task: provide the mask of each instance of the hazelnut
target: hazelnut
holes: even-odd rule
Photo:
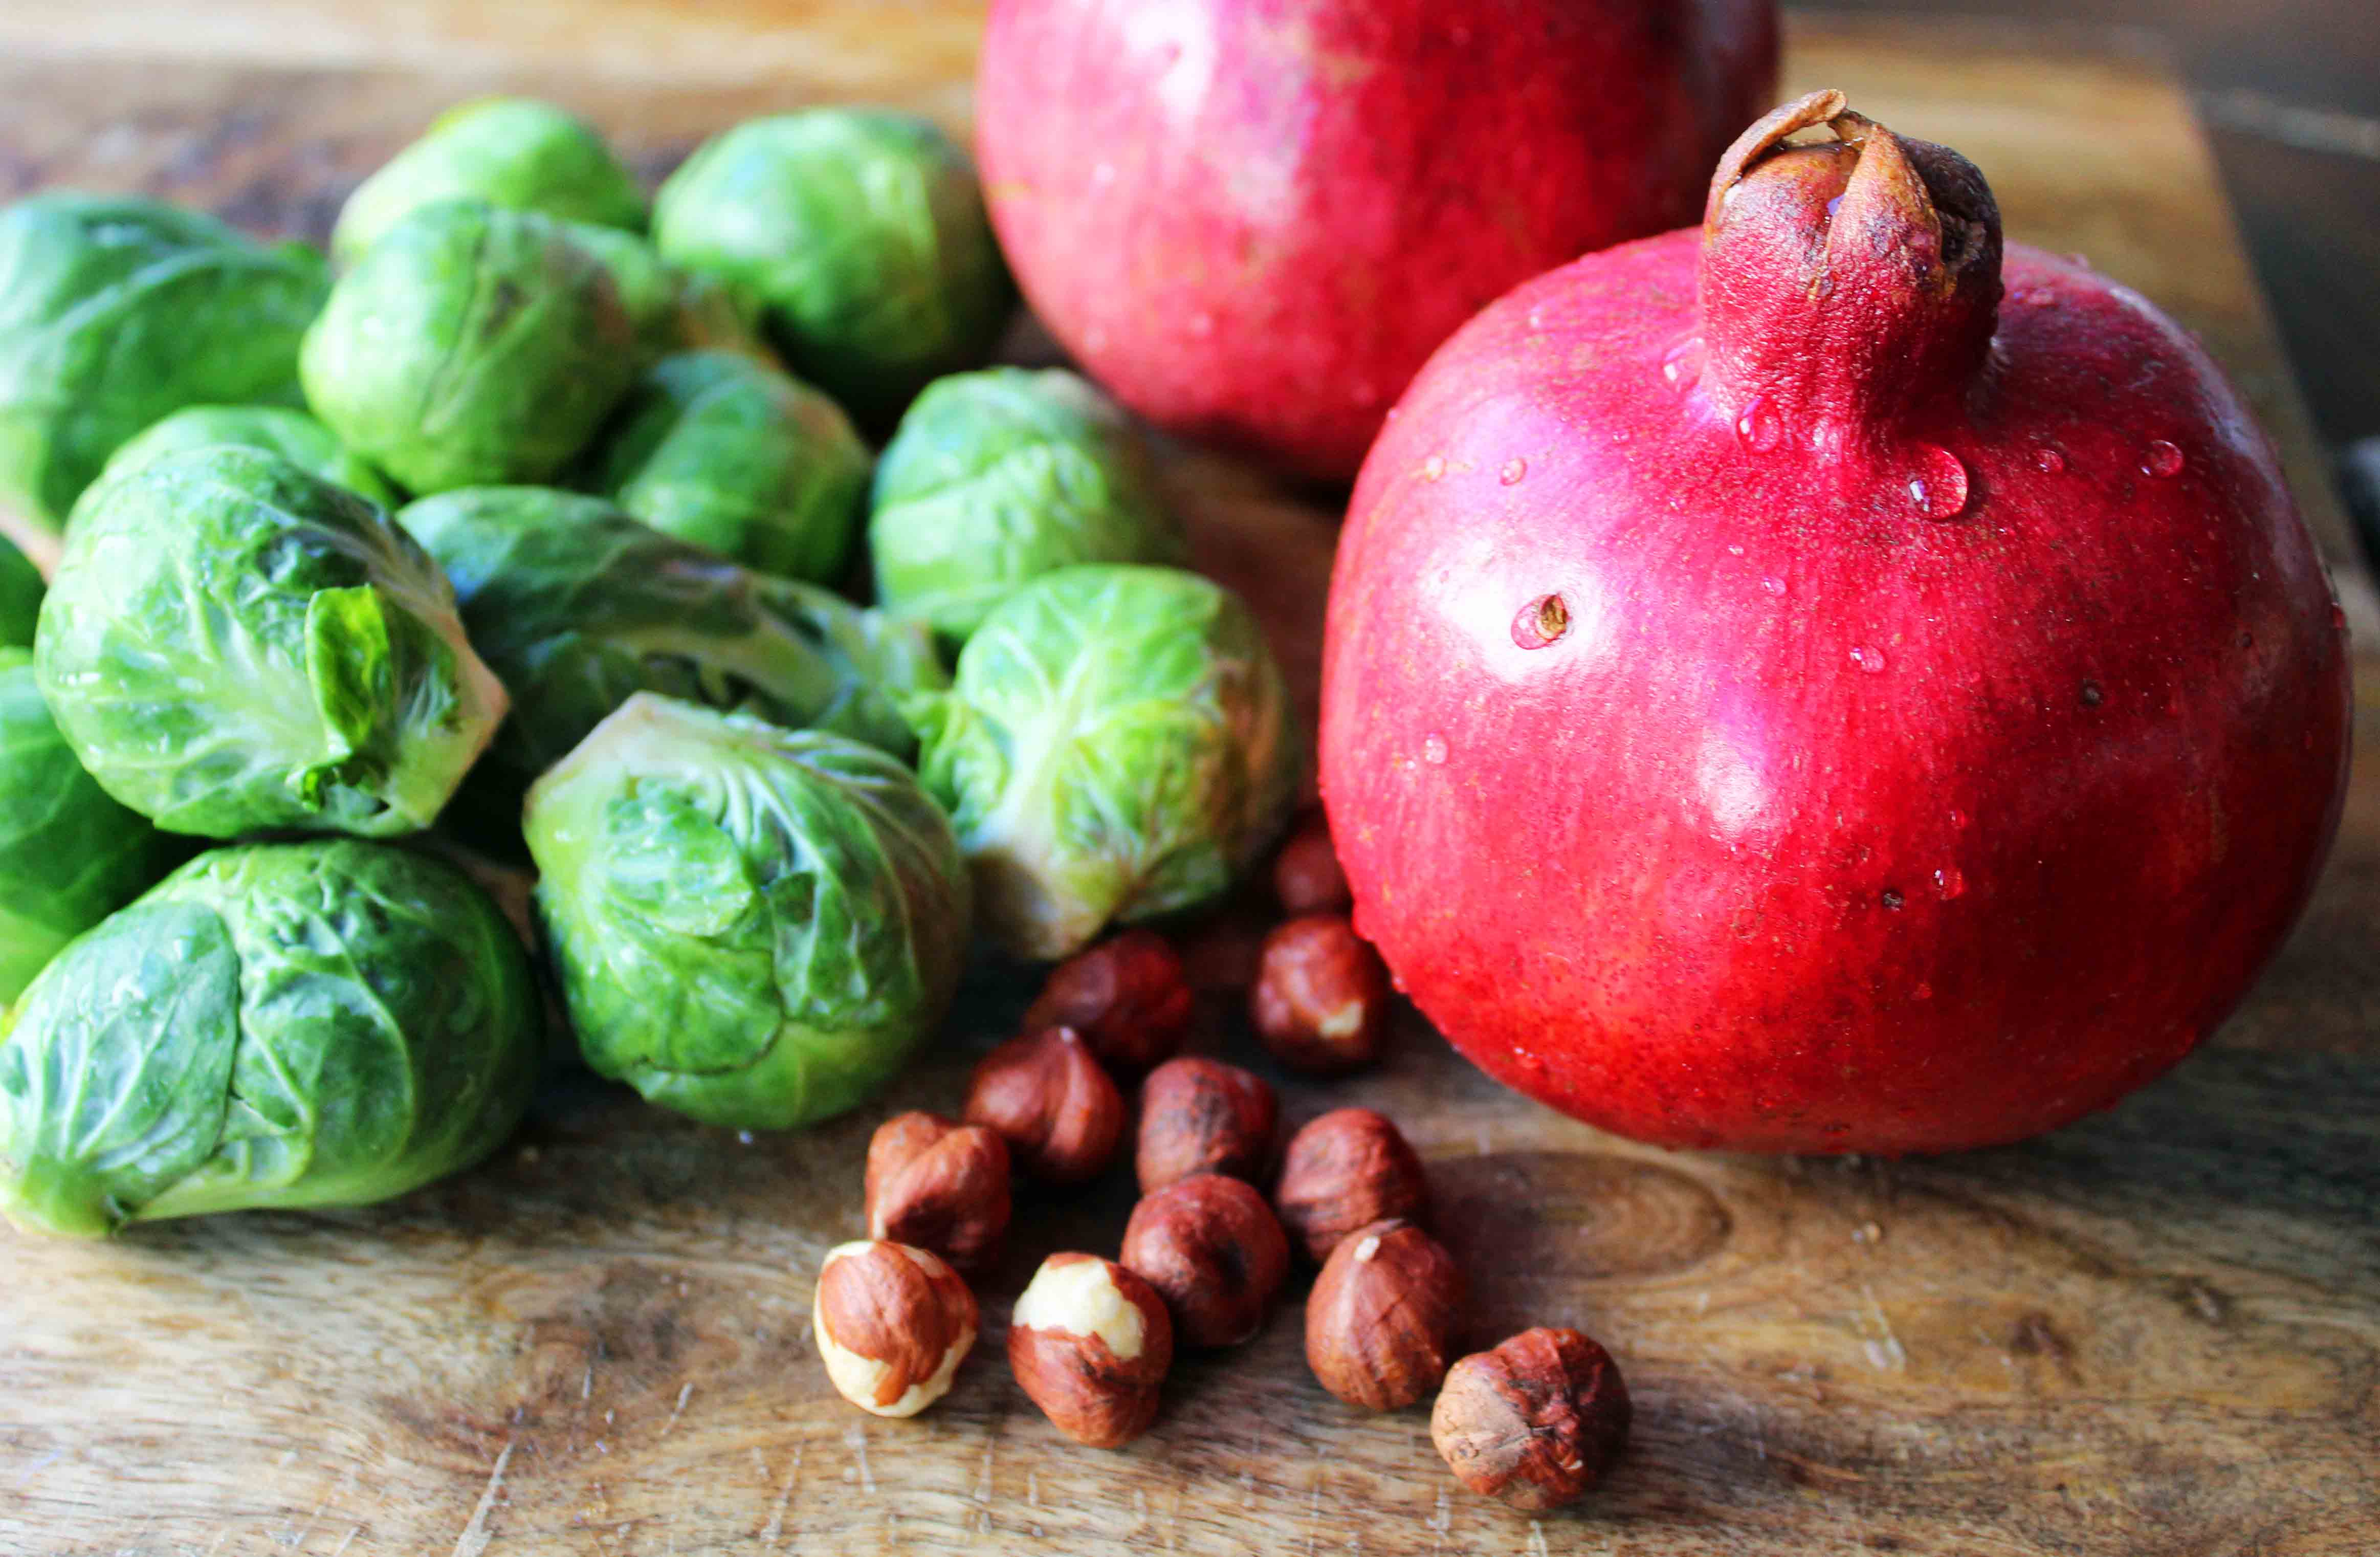
[[[1292,917],[1344,911],[1353,906],[1350,885],[1340,865],[1325,819],[1317,812],[1301,824],[1275,858],[1273,871],[1274,891],[1282,909]]]
[[[948,1392],[959,1365],[976,1342],[978,1306],[963,1280],[942,1259],[929,1251],[883,1240],[845,1243],[830,1250],[820,1271],[813,1302],[814,1335],[832,1383],[846,1400],[875,1415],[898,1417],[915,1415]]]
[[[1303,1127],[1288,1143],[1274,1201],[1283,1226],[1316,1263],[1323,1263],[1343,1237],[1375,1222],[1396,1219],[1422,1222],[1427,1204],[1427,1182],[1419,1159],[1393,1124],[1374,1111],[1351,1107],[1325,1113]]]
[[[1251,1017],[1262,1041],[1283,1064],[1314,1073],[1345,1072],[1376,1062],[1383,1046],[1390,997],[1389,978],[1379,955],[1342,915],[1311,915],[1279,925],[1265,940],[1250,1003]]]
[[[1533,1512],[1554,1509],[1574,1500],[1598,1481],[1625,1443],[1631,1418],[1629,1393],[1614,1361],[1597,1342],[1567,1328],[1536,1328],[1511,1338],[1491,1350],[1463,1357],[1451,1368],[1432,1416],[1432,1439],[1461,1483],[1475,1492],[1497,1497],[1513,1507]]]
[[[870,1236],[934,1251],[960,1270],[982,1267],[995,1259],[1011,1213],[1008,1151],[1004,1139],[987,1126],[960,1124],[929,1113],[913,1111],[886,1121],[872,1136],[867,1157],[865,1193]]]
[[[1124,931],[1058,966],[1024,1017],[1027,1031],[1058,1025],[1075,1028],[1102,1063],[1128,1070],[1144,1070],[1170,1057],[1180,1049],[1193,1013],[1194,998],[1179,956],[1164,937],[1144,928]]]
[[[1140,1188],[1145,1196],[1196,1174],[1211,1173],[1257,1182],[1269,1165],[1278,1124],[1278,1103],[1270,1085],[1247,1070],[1204,1058],[1186,1057],[1171,1060],[1149,1074],[1142,1088],[1135,1165]]]
[[[1007,1342],[1010,1365],[1020,1387],[1062,1432],[1090,1447],[1118,1447],[1145,1432],[1158,1410],[1160,1385],[1172,1359],[1172,1330],[1166,1305],[1148,1283],[1123,1266],[1085,1253],[1059,1253],[1046,1259],[1014,1305]]]
[[[1342,1239],[1325,1263],[1306,1302],[1305,1355],[1317,1380],[1342,1401],[1377,1410],[1391,1410],[1412,1405],[1439,1384],[1451,1360],[1466,1283],[1450,1254],[1425,1232],[1409,1222],[1393,1220],[1373,1223]]]
[[[1125,1106],[1117,1088],[1073,1029],[1059,1026],[1008,1040],[984,1058],[974,1069],[963,1112],[966,1122],[986,1126],[1002,1136],[1017,1163],[1033,1175],[1054,1185],[1078,1184],[1097,1175],[1113,1157],[1125,1125]]]
[[[1140,1200],[1130,1217],[1120,1253],[1121,1263],[1148,1283],[1166,1301],[1178,1339],[1201,1348],[1231,1346],[1251,1339],[1260,1329],[1289,1268],[1288,1241],[1274,1213],[1256,1189],[1239,1180],[1209,1174],[1181,1180]]]

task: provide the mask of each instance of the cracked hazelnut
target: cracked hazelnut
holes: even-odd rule
[[[914,1110],[886,1121],[872,1136],[867,1157],[864,1193],[871,1237],[931,1250],[961,1270],[981,1268],[996,1257],[1011,1214],[1008,1149],[999,1134],[980,1125],[963,1125],[932,1113]]]
[[[1187,1345],[1211,1348],[1235,1345],[1253,1338],[1261,1329],[1274,1297],[1288,1272],[1290,1248],[1276,1216],[1256,1189],[1237,1179],[1208,1174],[1181,1180],[1140,1200],[1129,1219],[1120,1253],[1121,1263],[1146,1280],[1167,1303],[1177,1337]]]
[[[1365,1227],[1342,1239],[1326,1261],[1306,1302],[1305,1347],[1310,1368],[1325,1388],[1350,1404],[1380,1411],[1411,1405],[1440,1384],[1451,1358],[1466,1283],[1450,1254],[1423,1230],[1403,1221],[1383,1221]]]
[[[1427,1182],[1419,1159],[1394,1125],[1374,1111],[1351,1107],[1325,1113],[1305,1125],[1289,1141],[1274,1202],[1285,1229],[1317,1264],[1325,1262],[1342,1237],[1376,1222],[1391,1219],[1423,1222],[1427,1205]]]
[[[1171,1060],[1149,1074],[1142,1085],[1135,1169],[1144,1196],[1200,1173],[1215,1173],[1253,1183],[1260,1180],[1269,1163],[1278,1125],[1278,1102],[1270,1085],[1246,1070],[1204,1058],[1186,1057]]]
[[[1004,1139],[1016,1163],[1036,1177],[1055,1185],[1075,1185],[1097,1175],[1113,1157],[1125,1126],[1125,1108],[1118,1089],[1073,1029],[1061,1027],[1036,1031],[1000,1045],[975,1066],[963,1112],[966,1122],[992,1129]]]
[[[1353,904],[1351,889],[1336,856],[1325,819],[1317,812],[1301,824],[1275,857],[1273,877],[1276,895],[1283,910],[1292,917],[1346,911]]]
[[[1338,1073],[1377,1062],[1384,1042],[1390,997],[1389,977],[1379,956],[1342,915],[1311,915],[1279,925],[1266,939],[1250,1000],[1251,1019],[1267,1048],[1286,1065],[1312,1073]]]
[[[1139,1436],[1153,1420],[1172,1353],[1172,1329],[1165,1303],[1146,1281],[1123,1266],[1086,1253],[1059,1253],[1046,1259],[1014,1305],[1007,1342],[1010,1365],[1020,1387],[1062,1432],[1089,1447],[1118,1447]]]
[[[977,1339],[978,1306],[963,1280],[941,1259],[929,1251],[886,1241],[861,1241],[840,1245],[829,1252],[819,1274],[813,1303],[813,1333],[831,1381],[844,1398],[875,1415],[898,1417],[915,1415],[948,1392],[956,1370]]]
[[[1178,954],[1163,937],[1144,928],[1123,931],[1057,967],[1025,1017],[1027,1031],[1060,1025],[1076,1029],[1094,1054],[1106,1064],[1137,1072],[1170,1058],[1183,1044],[1193,1012],[1194,997]]]
[[[1432,1415],[1432,1440],[1465,1488],[1533,1513],[1553,1509],[1574,1500],[1598,1482],[1625,1443],[1632,1414],[1628,1393],[1615,1362],[1601,1345],[1573,1329],[1536,1327],[1513,1337],[1489,1351],[1463,1357],[1451,1368]]]

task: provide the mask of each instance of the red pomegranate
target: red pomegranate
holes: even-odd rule
[[[2002,242],[1997,206],[1976,168],[1950,150],[1895,137],[1824,92],[1770,114],[1720,161],[1702,225],[1588,257],[1517,288],[1447,342],[1406,394],[1357,481],[1330,604],[1320,742],[1325,799],[1359,918],[1416,1003],[1463,1052],[1502,1082],[1590,1123],[1658,1144],[1788,1150],[1933,1151],[2020,1139],[2104,1106],[2174,1064],[2228,1014],[2301,909],[2338,822],[2347,759],[2348,670],[2342,621],[2265,438],[2201,347],[2143,299],[2074,262]],[[1787,137],[1822,125],[1833,142],[1793,147]]]
[[[976,140],[992,218],[1025,293],[1060,341],[1122,399],[1162,427],[1248,450],[1317,477],[1352,477],[1390,405],[1437,344],[1480,308],[1522,280],[1583,252],[1693,220],[1710,163],[1772,92],[1778,36],[1775,0],[992,0],[981,56]]]

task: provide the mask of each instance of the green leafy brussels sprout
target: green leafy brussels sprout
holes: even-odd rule
[[[519,98],[492,98],[456,106],[432,122],[425,133],[356,188],[342,209],[331,240],[332,256],[342,267],[354,264],[391,226],[419,207],[443,201],[467,199],[592,225],[636,230],[645,225],[645,201],[636,178],[586,121],[552,103]]]
[[[654,238],[666,260],[737,279],[760,297],[771,335],[798,377],[824,387],[868,425],[884,425],[931,378],[988,358],[1014,304],[1014,291],[990,229],[971,163],[945,135],[926,121],[891,112],[831,108],[747,121],[707,141],[662,185],[654,205]]]
[[[165,868],[164,849],[149,821],[116,803],[88,775],[58,731],[38,689],[30,650],[0,647],[0,1004],[12,1003],[59,948],[145,889]]]
[[[923,740],[918,771],[927,788],[952,813],[973,872],[980,923],[1017,955],[1054,959],[1073,954],[1111,920],[1136,921],[1212,899],[1265,847],[1293,799],[1302,754],[1293,731],[1282,679],[1254,617],[1235,595],[1195,574],[1161,567],[1102,565],[1059,569],[1024,586],[993,610],[961,652],[953,688],[904,701]]]
[[[376,471],[340,444],[332,431],[305,412],[276,407],[190,407],[173,413],[119,446],[82,501],[87,502],[101,482],[117,478],[167,454],[220,444],[238,445],[274,454],[310,472],[384,507],[394,506],[397,496]]]
[[[273,828],[386,835],[428,827],[503,717],[505,693],[466,640],[447,581],[418,545],[372,504],[277,456],[253,449],[216,444],[164,456],[103,487],[78,514],[42,616],[35,647],[40,686],[66,737],[86,768],[113,797],[169,831],[223,837]]]
[[[30,648],[45,587],[40,572],[19,548],[5,539],[0,539],[0,645]]]
[[[623,304],[638,329],[639,362],[650,363],[677,352],[712,349],[733,352],[773,368],[782,364],[763,336],[760,302],[749,291],[722,276],[673,266],[644,238],[633,233],[580,225],[571,228],[572,236],[603,261],[620,292]]]
[[[744,708],[781,724],[832,729],[906,757],[916,745],[893,697],[947,683],[921,629],[880,619],[819,589],[759,575],[641,524],[601,498],[540,488],[468,488],[413,503],[397,517],[451,577],[469,637],[512,692],[512,712],[474,780],[473,807],[517,813],[525,789],[634,692],[652,690],[721,708]]]
[[[299,365],[310,404],[343,442],[419,494],[478,484],[546,481],[579,454],[650,359],[657,308],[674,305],[678,289],[639,275],[633,298],[625,292],[611,244],[585,236],[606,231],[478,202],[450,201],[420,207],[398,221],[336,285],[304,343]]]
[[[540,874],[536,896],[582,1054],[598,1073],[633,1084],[647,1099],[712,1125],[790,1129],[852,1108],[880,1089],[949,1009],[968,941],[970,884],[949,821],[905,767],[876,749],[828,733],[785,730],[757,719],[640,693],[610,716],[530,793],[527,838]]]
[[[868,532],[880,605],[892,613],[922,617],[955,651],[990,611],[1023,581],[1063,566],[1089,563],[1180,564],[1186,561],[1186,538],[1159,494],[1153,463],[1137,429],[1111,398],[1072,371],[1003,367],[944,377],[928,387],[908,410],[877,468]]]
[[[861,522],[872,456],[843,410],[822,393],[743,356],[710,350],[668,357],[647,373],[592,460],[589,482],[644,523],[764,572],[825,583],[841,576]]]
[[[340,839],[224,848],[202,855],[67,947],[31,985],[0,1040],[0,1211],[26,1231],[99,1237],[131,1222],[236,1210],[361,1204],[399,1195],[480,1160],[513,1130],[527,1105],[541,1045],[540,1003],[520,940],[488,897],[451,867],[400,848]]]
[[[262,246],[211,216],[144,199],[50,191],[0,209],[0,507],[15,507],[36,529],[57,529],[115,446],[175,409],[191,404],[300,404],[297,362],[300,336],[322,305],[330,279],[322,257],[300,245]]]

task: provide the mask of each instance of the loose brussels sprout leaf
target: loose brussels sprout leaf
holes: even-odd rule
[[[20,549],[4,539],[0,539],[0,645],[30,647],[45,586],[40,573]]]
[[[712,349],[735,353],[774,369],[782,365],[763,336],[759,299],[738,285],[715,274],[686,270],[666,262],[650,242],[633,233],[582,225],[571,229],[575,237],[602,260],[619,290],[623,304],[638,331],[639,363],[650,363],[674,353]]]
[[[602,230],[476,202],[454,201],[420,207],[401,219],[340,279],[304,343],[299,367],[313,411],[348,445],[418,494],[483,483],[547,480],[577,456],[650,359],[650,298],[641,291],[633,311],[602,241],[585,238]]]
[[[974,874],[980,923],[1017,955],[1058,959],[1082,947],[1111,920],[1135,921],[1212,899],[1263,849],[1291,805],[1301,762],[1280,673],[1253,617],[1237,597],[1199,576],[1159,566],[1087,566],[1052,572],[1021,588],[991,613],[960,655],[953,688],[905,700],[923,742],[918,771],[929,791],[951,811]]]
[[[58,731],[37,687],[30,651],[0,648],[0,1005],[13,1001],[59,948],[129,900],[164,872],[165,852],[150,822],[116,803],[88,775]]]
[[[328,428],[304,412],[275,407],[192,407],[172,413],[117,448],[101,473],[101,482],[117,478],[167,454],[221,444],[238,445],[274,454],[306,470],[384,507],[395,505],[396,494],[368,464],[343,446]],[[88,503],[99,482],[81,500]]]
[[[852,1108],[880,1090],[949,1009],[968,939],[968,880],[949,822],[904,766],[875,749],[828,733],[786,731],[759,720],[641,693],[609,717],[530,793],[526,831],[540,876],[536,896],[584,1058],[601,1075],[627,1081],[651,1101],[713,1125],[790,1129]]]
[[[973,167],[961,150],[927,121],[879,110],[820,109],[747,122],[707,141],[662,185],[653,207],[655,243],[672,262],[723,274],[750,287],[763,300],[770,333],[797,376],[824,387],[867,425],[885,426],[928,380],[988,358],[1014,304],[1014,291],[989,225]]]
[[[540,1051],[540,1005],[522,944],[493,904],[453,868],[401,849],[342,839],[223,848],[200,857],[65,949],[31,985],[0,1040],[0,1210],[24,1230],[96,1237],[135,1222],[243,1209],[362,1204],[401,1194],[480,1160],[513,1130],[526,1105]]]
[[[51,192],[0,209],[0,509],[12,509],[35,530],[56,530],[116,446],[170,412],[192,404],[299,404],[297,361],[300,336],[322,303],[330,278],[320,256],[298,245],[261,246],[210,216],[142,199]]]
[[[1001,368],[944,377],[927,388],[905,415],[877,468],[868,536],[879,602],[888,612],[924,618],[953,651],[1017,584],[1057,568],[1085,563],[1181,564],[1186,560],[1186,538],[1159,495],[1152,461],[1137,430],[1114,402],[1073,371]]]
[[[36,663],[42,689],[76,755],[110,795],[170,831],[224,837],[271,828],[387,835],[428,827],[503,717],[505,694],[466,640],[446,580],[422,551],[375,506],[272,454],[217,444],[164,456],[101,488],[72,526],[37,632]]]
[[[745,357],[716,351],[680,354],[664,359],[646,375],[592,460],[589,483],[645,524],[767,573],[830,584],[841,575],[861,521],[872,458],[844,413],[826,395]]]
[[[656,691],[721,708],[743,708],[783,725],[834,729],[907,757],[916,746],[893,697],[946,683],[921,632],[882,621],[820,590],[759,575],[641,524],[601,499],[539,487],[461,490],[411,504],[397,517],[452,578],[468,635],[512,693],[513,712],[472,783],[471,809],[516,820],[522,793],[635,691]]]
[[[331,239],[333,258],[343,267],[353,265],[387,230],[416,209],[443,201],[468,200],[599,225],[638,231],[645,224],[645,201],[637,181],[589,124],[560,107],[535,100],[494,98],[459,105],[434,121],[426,132],[354,189],[342,210]]]

